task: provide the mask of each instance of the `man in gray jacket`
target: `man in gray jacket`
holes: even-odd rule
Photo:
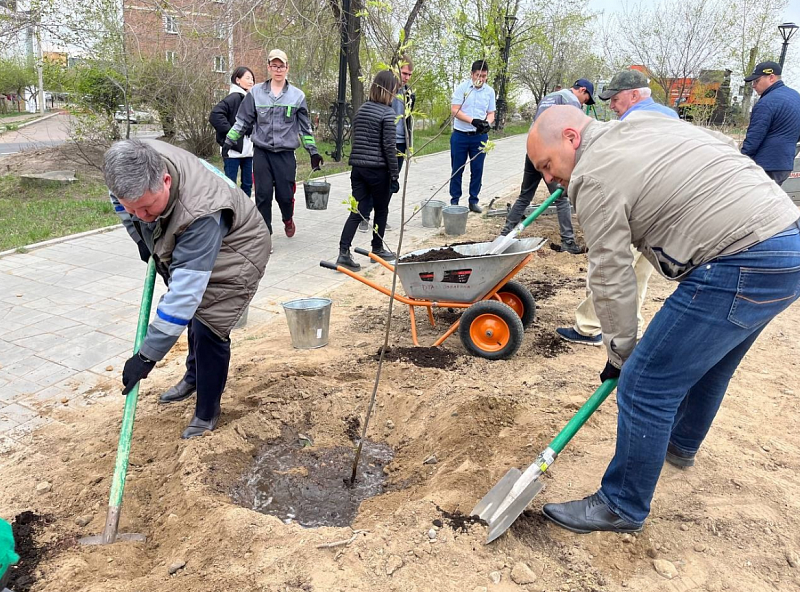
[[[719,408],[734,370],[766,325],[800,296],[800,211],[763,170],[720,135],[656,113],[641,113],[622,122],[599,123],[570,107],[552,107],[539,118],[528,136],[528,156],[547,181],[567,185],[588,245],[589,282],[609,359],[600,380],[618,378],[618,421],[616,451],[597,492],[582,500],[544,506],[544,515],[562,527],[581,533],[593,531],[636,532],[643,527],[664,460],[679,467],[691,466]],[[681,282],[653,319],[637,346],[636,284],[631,243],[668,279]]]
[[[312,132],[305,96],[301,90],[288,82],[287,77],[289,69],[288,58],[282,50],[276,49],[269,52],[268,59],[271,78],[262,84],[253,87],[241,103],[234,125],[228,134],[225,143],[231,147],[251,130],[250,138],[254,145],[254,158],[253,163],[256,204],[272,234],[272,206],[273,192],[280,209],[287,238],[295,235],[296,227],[293,219],[296,172],[295,150],[301,145],[311,154],[312,170],[319,170],[324,161],[318,152]]]
[[[594,105],[594,88],[592,82],[582,78],[577,80],[571,88],[554,91],[543,97],[538,106],[534,119],[534,123],[545,110],[557,105],[570,105],[582,110],[584,105]],[[536,170],[526,156],[524,166],[523,180],[519,196],[508,213],[505,225],[501,231],[501,235],[508,235],[513,229],[524,217],[524,213],[531,202],[542,179],[542,175]],[[561,239],[561,251],[572,254],[581,254],[585,252],[585,248],[577,244],[572,223],[572,211],[566,191],[554,204],[557,212]],[[548,184],[548,190],[552,193],[556,188],[555,184]]]
[[[124,140],[114,144],[105,154],[104,174],[115,208],[132,238],[137,242],[143,259],[149,253],[153,257],[158,271],[168,284],[168,290],[157,305],[156,316],[150,324],[140,350],[125,363],[122,378],[124,395],[151,372],[157,361],[162,360],[188,327],[189,349],[184,378],[160,397],[160,404],[184,400],[197,391],[195,414],[181,437],[190,439],[216,427],[220,413],[220,401],[227,379],[230,357],[230,333],[255,294],[269,257],[270,237],[263,219],[245,193],[221,172],[183,149],[156,140]]]

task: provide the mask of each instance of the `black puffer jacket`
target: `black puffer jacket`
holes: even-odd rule
[[[352,147],[349,164],[353,166],[372,168],[388,168],[392,180],[396,180],[399,176],[397,158],[395,112],[390,106],[371,101],[366,101],[356,114],[353,122]]]

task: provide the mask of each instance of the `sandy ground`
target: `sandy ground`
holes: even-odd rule
[[[0,514],[26,523],[27,577],[16,590],[101,592],[243,590],[278,592],[366,590],[441,591],[763,591],[800,589],[800,511],[797,411],[800,306],[792,307],[768,327],[740,368],[695,467],[684,471],[665,465],[645,531],[636,536],[601,533],[577,536],[547,523],[539,513],[542,503],[578,498],[594,492],[614,448],[616,411],[613,395],[578,434],[545,477],[545,489],[508,532],[495,543],[485,546],[486,528],[476,523],[454,530],[453,512],[467,512],[511,466],[527,466],[598,385],[598,373],[605,361],[603,349],[567,345],[552,339],[554,328],[572,323],[573,310],[583,295],[586,258],[558,253],[545,246],[518,278],[537,296],[537,319],[512,360],[492,362],[468,356],[456,335],[443,344],[451,367],[443,369],[403,360],[386,362],[369,437],[392,446],[396,457],[387,467],[386,492],[363,503],[353,527],[305,529],[233,504],[230,497],[257,452],[284,432],[307,434],[317,449],[352,444],[354,417],[364,417],[377,365],[373,357],[381,342],[387,298],[353,281],[334,292],[330,346],[314,351],[293,350],[284,320],[243,330],[234,336],[232,369],[220,427],[211,435],[186,442],[178,438],[192,411],[192,402],[157,407],[157,394],[181,377],[184,351],[174,351],[146,382],[139,403],[121,530],[147,533],[148,541],[93,548],[76,545],[77,537],[102,531],[120,421],[121,400],[114,395],[86,408],[42,411],[57,414],[68,426],[31,435],[29,452],[0,455]],[[395,347],[411,346],[407,309],[396,307],[390,341]],[[650,319],[674,286],[654,277],[643,313]],[[485,240],[496,235],[499,218],[475,224],[465,240]],[[555,238],[556,220],[550,217],[530,228],[528,234]],[[444,329],[427,327],[419,320],[421,342],[429,343]],[[658,573],[655,567],[675,570],[671,580]],[[390,276],[382,270],[375,277],[387,286]],[[422,464],[435,454],[436,464]]]

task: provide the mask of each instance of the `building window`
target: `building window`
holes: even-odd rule
[[[223,56],[214,56],[214,72],[226,72],[227,70],[226,58]]]
[[[177,18],[173,16],[168,15],[164,15],[164,26],[165,32],[172,34],[178,34],[178,25]]]
[[[165,58],[168,63],[173,64],[173,65],[177,63],[177,52],[175,51],[166,51],[166,53]]]

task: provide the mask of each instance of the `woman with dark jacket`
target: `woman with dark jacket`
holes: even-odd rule
[[[232,149],[224,146],[225,137],[234,124],[239,107],[245,96],[255,83],[254,74],[249,68],[242,66],[236,68],[231,76],[230,94],[217,104],[212,110],[209,117],[209,121],[216,131],[216,142],[222,147],[225,175],[235,183],[241,168],[241,189],[249,196],[251,195],[253,179],[253,145],[248,135],[242,137]]]
[[[353,271],[360,271],[360,265],[353,260],[349,250],[361,219],[368,219],[371,209],[375,211],[374,219],[377,230],[373,229],[372,252],[386,260],[393,260],[396,256],[384,246],[383,239],[391,196],[399,190],[399,173],[397,157],[395,112],[391,106],[399,84],[393,73],[389,70],[378,73],[371,86],[368,101],[363,104],[354,117],[352,128],[352,147],[349,162],[352,168],[351,175],[352,194],[358,203],[358,213],[351,212],[344,226],[340,241],[340,252],[336,263]]]

